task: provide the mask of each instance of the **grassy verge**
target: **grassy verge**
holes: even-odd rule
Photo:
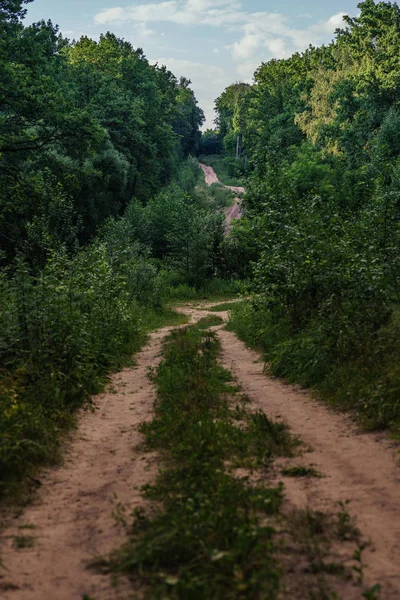
[[[209,187],[213,205],[218,209],[223,209],[229,207],[233,205],[235,196],[232,191],[220,184],[213,184]]]
[[[231,176],[229,172],[227,163],[222,155],[203,155],[199,157],[199,162],[212,167],[216,173],[220,182],[226,185],[231,186],[240,187],[244,185],[244,181],[239,177],[235,177]]]
[[[285,424],[271,422],[263,412],[252,412],[247,399],[232,384],[231,375],[218,364],[219,343],[214,333],[203,331],[196,326],[174,332],[165,344],[162,364],[152,376],[158,390],[154,420],[141,426],[149,451],[159,450],[166,461],[155,484],[143,490],[151,506],[146,510],[136,510],[129,542],[102,565],[109,571],[130,574],[136,586],[141,583],[146,598],[215,600],[226,599],[273,599],[281,597],[286,585],[281,563],[289,561],[287,553],[292,552],[291,563],[298,563],[298,548],[305,552],[306,539],[295,540],[299,523],[309,530],[308,544],[312,536],[312,548],[307,555],[316,568],[308,571],[312,589],[326,591],[329,587],[324,574],[335,570],[328,538],[338,538],[338,518],[300,511],[294,527],[281,514],[283,487],[268,485],[266,474],[275,456],[294,456],[299,442],[292,438]],[[276,525],[284,522],[290,538],[288,542],[277,532]],[[348,568],[342,565],[334,575],[348,576]],[[315,594],[314,598],[331,598]],[[324,522],[317,528],[316,520]]]
[[[203,318],[198,321],[197,326],[200,330],[206,330],[212,327],[221,326],[224,322],[222,318],[216,315],[210,315]]]
[[[361,341],[355,340],[351,352],[340,351],[330,343],[330,339],[324,332],[322,323],[311,323],[306,330],[293,333],[285,320],[277,317],[264,308],[250,302],[243,302],[234,306],[228,328],[235,332],[247,345],[264,353],[266,364],[271,374],[316,390],[320,396],[335,407],[351,411],[360,421],[366,429],[373,430],[391,428],[396,435],[400,435],[400,319],[396,313],[389,324],[380,330],[372,339]]]
[[[235,196],[235,194],[221,183],[214,183],[209,186],[206,182],[202,172],[201,173],[199,168],[200,177],[196,187],[196,199],[202,207],[214,210],[222,210],[233,205]]]
[[[184,325],[188,323],[189,319],[187,315],[177,312],[171,307],[166,307],[162,310],[156,312],[148,309],[143,318],[142,323],[146,332],[151,332],[163,327]]]

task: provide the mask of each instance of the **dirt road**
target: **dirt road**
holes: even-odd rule
[[[283,420],[289,425],[293,434],[298,436],[311,451],[296,459],[277,461],[275,468],[276,483],[284,480],[286,497],[291,507],[304,508],[308,506],[317,511],[337,511],[340,502],[347,504],[348,511],[355,519],[358,527],[369,544],[363,553],[364,575],[365,583],[371,587],[378,583],[383,587],[379,600],[400,600],[400,464],[399,443],[391,439],[389,434],[365,433],[346,415],[336,413],[322,403],[312,398],[309,393],[264,375],[264,362],[258,353],[247,348],[234,334],[220,327],[217,329],[222,348],[222,363],[237,379],[246,395],[252,400],[255,408],[260,407],[272,420]],[[322,478],[305,478],[295,479],[282,476],[281,469],[289,465],[307,466],[311,465],[321,473]],[[228,321],[229,313],[216,313]],[[195,320],[198,314],[195,309],[191,315]],[[303,600],[296,597],[288,600]],[[346,595],[340,600],[347,600]]]
[[[218,178],[213,168],[206,165],[200,163],[199,166],[203,170],[205,177],[206,184],[210,186],[216,183],[221,185],[235,193],[240,195],[245,193],[245,188],[236,186],[228,186],[221,183]],[[233,220],[239,220],[242,216],[241,201],[241,197],[235,197],[233,206],[226,208],[224,211],[226,219],[226,230],[228,234],[231,229]]]
[[[128,513],[142,502],[138,487],[153,480],[159,466],[156,456],[143,453],[138,446],[142,439],[137,427],[140,422],[151,418],[155,392],[147,376],[147,368],[158,364],[162,342],[171,328],[167,328],[152,335],[149,344],[137,357],[137,366],[125,370],[113,378],[111,389],[96,399],[97,411],[82,414],[78,431],[72,437],[64,465],[47,471],[40,476],[42,483],[36,500],[4,531],[0,542],[3,560],[8,570],[0,572],[0,595],[3,600],[81,600],[86,595],[97,600],[124,600],[140,596],[123,580],[116,589],[107,577],[86,569],[86,563],[95,555],[103,555],[123,542],[125,538],[125,529],[111,513],[120,514],[118,504],[122,502]],[[372,542],[365,552],[365,580],[370,586],[378,582],[384,587],[380,600],[398,600],[400,596],[400,476],[398,446],[385,435],[361,434],[348,417],[334,413],[302,391],[265,376],[259,355],[248,349],[231,333],[219,327],[217,331],[222,345],[222,361],[235,375],[247,395],[273,419],[284,419],[311,450],[293,461],[301,466],[314,465],[323,475],[321,479],[308,478],[297,480],[282,478],[279,462],[275,468],[276,480],[284,480],[287,499],[292,506],[303,507],[308,505],[317,510],[334,510],[337,502],[351,500],[348,508],[366,538]],[[196,321],[207,314],[204,306],[187,305],[179,309]],[[32,536],[33,547],[18,548],[17,537]],[[287,600],[303,600],[308,596],[297,596]],[[217,313],[226,319],[229,313]]]
[[[40,477],[42,485],[33,504],[27,508],[19,518],[14,520],[0,537],[1,557],[8,571],[0,571],[0,599],[5,600],[81,600],[86,595],[97,600],[112,600],[131,597],[132,588],[122,581],[116,589],[110,583],[110,578],[85,568],[85,564],[97,555],[106,553],[120,546],[125,540],[125,530],[119,519],[114,518],[112,512],[120,516],[122,504],[129,515],[136,506],[143,504],[138,488],[151,481],[158,469],[156,458],[148,455],[137,448],[142,438],[136,427],[142,422],[151,418],[154,399],[154,390],[147,376],[147,367],[158,365],[163,338],[170,330],[169,328],[153,334],[147,347],[137,355],[136,366],[125,370],[113,377],[109,391],[94,399],[96,411],[82,414],[78,430],[68,445],[64,464],[60,467],[46,471]],[[16,549],[16,545],[26,545],[28,538],[34,546]]]
[[[222,345],[224,365],[235,374],[247,395],[273,420],[283,419],[312,451],[289,463],[304,466],[313,465],[324,477],[296,479],[282,477],[278,463],[276,467],[279,481],[284,480],[286,495],[293,506],[305,508],[309,506],[315,510],[337,510],[338,502],[350,501],[348,511],[356,518],[357,524],[362,533],[372,543],[364,552],[365,570],[365,581],[371,586],[379,582],[383,588],[381,600],[400,600],[400,489],[399,446],[386,435],[361,433],[349,417],[335,413],[307,393],[264,375],[264,365],[257,353],[250,350],[230,332],[221,329],[219,335]]]

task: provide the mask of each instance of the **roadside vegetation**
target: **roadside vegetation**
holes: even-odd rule
[[[400,262],[400,143],[399,139],[400,41],[400,8],[396,3],[366,1],[359,5],[360,14],[354,18],[346,17],[344,26],[329,46],[309,49],[286,60],[271,60],[256,71],[254,85],[234,84],[216,102],[219,145],[235,161],[234,140],[241,152],[236,160],[239,169],[248,165],[244,217],[233,229],[231,244],[240,246],[243,263],[250,266],[246,274],[254,300],[234,309],[231,326],[248,343],[264,351],[269,372],[305,386],[313,386],[336,405],[353,410],[369,429],[390,428],[398,433],[400,429],[400,348],[399,344]]]

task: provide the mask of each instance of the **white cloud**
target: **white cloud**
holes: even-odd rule
[[[276,58],[287,58],[297,51],[302,51],[310,44],[317,45],[331,40],[336,29],[343,26],[345,13],[339,13],[333,16],[326,21],[321,21],[304,29],[293,28],[289,26],[287,20],[283,15],[262,13],[249,14],[248,22],[243,27],[244,33],[240,39],[231,46],[232,58],[238,62],[237,69],[237,74],[243,77],[245,73],[249,79],[250,65],[254,63],[258,66],[261,61],[260,57],[263,50],[267,50],[270,56]]]
[[[183,25],[197,24],[199,23],[208,25],[221,26],[225,24],[234,22],[239,24],[241,17],[240,4],[229,0],[172,0],[170,1],[135,5],[125,8],[120,7],[104,9],[94,17],[97,24],[105,24],[119,22],[171,22]]]
[[[200,106],[204,111],[208,119],[205,127],[213,127],[214,113],[214,99],[218,97],[223,89],[232,83],[231,79],[222,68],[208,65],[183,59],[169,58],[163,57],[149,60],[153,64],[166,65],[169,70],[174,73],[177,77],[181,76],[190,77],[195,94]]]
[[[272,57],[284,58],[296,51],[300,51],[306,48],[310,43],[317,44],[324,42],[329,35],[333,35],[335,29],[343,25],[343,17],[345,13],[338,13],[326,21],[322,21],[306,28],[295,28],[290,26],[287,17],[279,13],[261,12],[248,12],[243,10],[242,3],[234,0],[170,0],[146,4],[137,4],[124,8],[120,7],[106,8],[95,16],[96,24],[120,23],[132,22],[147,27],[147,23],[164,22],[169,22],[181,25],[206,25],[241,32],[241,37],[232,45],[231,50],[233,59],[238,62],[247,62],[254,56],[259,55],[262,49],[266,49]]]
[[[258,58],[254,58],[251,60],[249,60],[239,63],[236,68],[236,72],[239,77],[243,81],[247,83],[251,83],[256,70],[260,65],[262,61]]]
[[[152,59],[149,61],[153,64],[157,63],[161,65],[166,65],[168,69],[178,76],[183,75],[187,76],[188,70],[190,69],[194,80],[205,85],[217,82],[225,77],[223,68],[215,66],[210,66],[205,64],[199,63],[184,59],[178,59],[169,57],[171,58],[162,58]]]
[[[237,38],[228,48],[232,57],[237,76],[250,82],[254,72],[261,62],[270,58],[287,58],[294,52],[304,50],[310,44],[319,45],[330,41],[336,29],[343,26],[343,17],[345,13],[337,13],[325,21],[306,25],[304,20],[312,16],[307,14],[299,15],[291,21],[285,15],[275,12],[250,12],[243,7],[248,3],[232,0],[174,0],[158,1],[153,0],[149,3],[136,3],[124,8],[120,7],[105,8],[95,16],[95,24],[102,25],[115,23],[122,24],[133,23],[140,37],[148,37],[154,33],[149,24],[154,23],[172,23],[180,25],[205,26],[218,27],[231,34],[236,34]],[[167,58],[158,60],[164,62],[175,74],[193,77],[194,88],[200,104],[206,112],[214,113],[210,94],[219,95],[224,86],[231,83],[233,73],[227,76],[221,68],[188,61]],[[220,49],[214,48],[212,52],[217,56]]]
[[[285,58],[289,57],[292,53],[288,46],[287,41],[283,38],[272,38],[274,39],[267,40],[265,44],[267,48],[271,55],[277,58]]]
[[[343,17],[347,14],[343,12],[339,12],[326,21],[322,21],[311,27],[310,29],[318,33],[327,34],[334,34],[335,30],[344,26],[345,24]]]
[[[261,34],[247,34],[238,41],[233,44],[232,49],[232,54],[234,59],[241,60],[246,60],[257,52],[262,45],[263,42]]]
[[[98,24],[103,24],[115,22],[119,21],[123,21],[125,16],[125,9],[120,7],[111,8],[105,9],[95,16],[95,22]]]
[[[136,32],[139,36],[144,37],[149,37],[155,35],[155,31],[154,31],[148,27],[146,23],[139,23],[136,27]]]

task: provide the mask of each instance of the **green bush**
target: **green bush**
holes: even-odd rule
[[[241,302],[233,306],[229,326],[244,341],[250,346],[263,352],[268,371],[272,375],[285,378],[288,382],[299,383],[306,387],[313,387],[326,399],[334,405],[352,411],[368,429],[377,429],[390,427],[395,433],[400,433],[400,330],[399,314],[397,308],[393,316],[372,335],[369,329],[357,340],[349,323],[350,334],[343,330],[334,337],[325,323],[317,319],[309,323],[307,327],[294,333],[290,323],[285,316],[279,316],[259,300]]]
[[[2,367],[0,374],[0,478],[3,488],[8,486],[10,479],[17,481],[40,462],[54,458],[62,429],[71,422],[74,411],[101,387],[107,372],[123,365],[142,344],[151,325],[151,315],[161,311],[159,280],[157,272],[145,258],[132,250],[128,256],[122,252],[110,251],[105,242],[97,242],[72,258],[63,253],[55,254],[39,274],[32,273],[24,261],[20,260],[11,279],[4,272],[0,280],[0,360]]]

